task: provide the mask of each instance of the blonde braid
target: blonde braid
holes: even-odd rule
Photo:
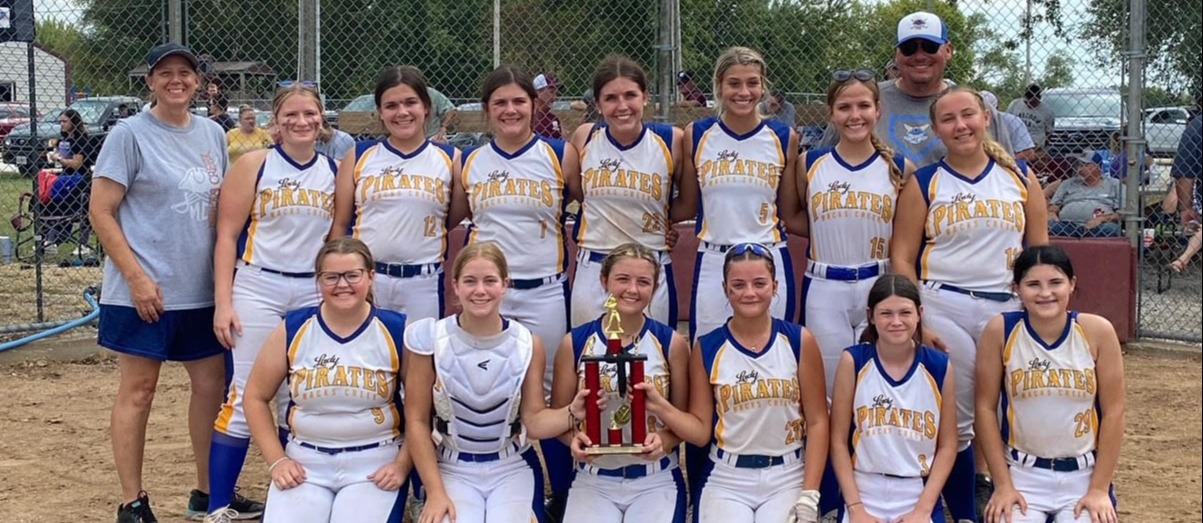
[[[987,134],[983,139],[982,146],[987,155],[1004,168],[1010,171],[1019,178],[1026,182],[1026,178],[1018,166],[1012,155],[1008,153],[1002,145]]]
[[[887,162],[891,182],[896,190],[900,190],[903,182],[903,174],[894,160],[895,152],[887,145],[874,133],[870,133],[870,137],[871,143],[885,162]]]

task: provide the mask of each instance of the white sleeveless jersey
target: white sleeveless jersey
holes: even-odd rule
[[[1028,196],[1026,183],[1027,167],[1020,161],[1021,173],[1014,173],[991,160],[982,175],[972,180],[953,170],[942,161],[922,168],[915,175],[928,206],[924,232],[924,239],[919,258],[919,278],[953,285],[968,290],[988,292],[1006,292],[1010,289],[1012,264],[1023,248],[1026,221],[1025,204]]]
[[[522,447],[526,446],[519,416],[522,386],[533,353],[533,337],[529,330],[517,322],[504,320],[502,333],[485,338],[476,337],[465,332],[458,326],[458,315],[437,320],[429,318],[416,321],[407,331],[406,346],[413,353],[432,356],[436,374],[433,390],[436,444],[458,452],[479,453],[498,452],[513,441],[519,441]]]
[[[401,397],[400,358],[406,318],[403,313],[373,308],[372,313],[354,333],[344,338],[330,331],[319,313],[320,307],[311,307],[288,312],[285,318],[289,367],[287,384],[290,394],[287,422],[294,439],[323,447],[340,448],[370,444],[401,437],[403,421]]]
[[[377,261],[396,264],[422,264],[443,262],[447,251],[448,210],[451,198],[453,147],[428,141],[411,154],[404,154],[383,140],[378,142],[361,142],[356,145],[356,162],[354,172],[354,216],[350,233],[367,244]]]
[[[935,454],[943,400],[941,391],[948,364],[948,355],[922,345],[916,353],[912,366],[901,380],[894,380],[881,366],[875,345],[866,343],[847,348],[855,363],[856,381],[851,432],[851,447],[854,469],[863,472],[905,477],[927,477]]]
[[[331,159],[319,153],[305,164],[299,164],[289,157],[278,145],[269,150],[259,171],[256,183],[256,192],[248,221],[238,241],[238,259],[244,262],[277,271],[293,273],[313,273],[313,260],[323,244],[333,222],[333,201],[336,167]]]
[[[806,203],[810,224],[809,259],[834,266],[855,267],[888,258],[888,247],[892,232],[892,222],[896,207],[898,192],[891,180],[889,162],[893,161],[901,173],[905,159],[899,154],[889,160],[875,153],[862,164],[855,166],[849,164],[833,149],[807,152]]]
[[[715,407],[713,442],[719,449],[735,454],[781,456],[801,448],[805,438],[805,421],[801,410],[799,382],[797,377],[802,340],[802,326],[774,318],[772,335],[766,348],[758,353],[750,351],[734,340],[725,324],[699,339],[703,362],[713,392]]]
[[[697,235],[700,240],[721,245],[754,242],[771,245],[784,239],[783,225],[779,219],[777,207],[778,189],[786,163],[790,132],[788,127],[776,120],[764,120],[753,130],[743,135],[733,134],[717,116],[694,121],[692,129],[693,159],[701,191],[701,198],[697,222]]]
[[[629,146],[622,146],[614,140],[603,121],[594,126],[581,154],[581,173],[584,196],[576,233],[578,246],[596,251],[607,252],[625,243],[634,242],[654,251],[667,251],[665,235],[670,223],[668,214],[672,195],[673,160],[671,150],[673,129],[671,125],[654,123],[645,124],[639,138]]]
[[[507,258],[511,279],[536,279],[559,274],[566,269],[567,254],[564,233],[565,183],[561,166],[564,150],[564,141],[537,137],[512,155],[503,151],[492,142],[465,154],[462,176],[471,207],[473,224],[469,236],[469,243],[492,241],[498,244]]]
[[[1004,390],[1002,396],[1003,421],[1001,426],[1003,438],[1010,447],[1033,456],[1047,458],[1064,458],[1082,456],[1096,449],[1100,414],[1097,403],[1097,376],[1087,337],[1074,312],[1069,312],[1065,328],[1059,339],[1048,345],[1031,330],[1025,311],[1004,312]]]
[[[648,356],[643,369],[645,380],[653,383],[663,397],[670,398],[670,375],[668,359],[674,329],[645,316],[644,328],[632,345],[623,349]],[[584,388],[585,368],[580,357],[587,355],[601,356],[607,352],[607,339],[603,329],[602,318],[593,321],[574,328],[571,332],[573,351],[578,370],[579,388]],[[600,378],[600,387],[608,398],[607,407],[602,413],[603,434],[609,425],[603,420],[609,420],[623,403],[619,396],[616,365],[602,364]],[[599,456],[591,463],[597,468],[614,469],[635,464],[648,464],[647,460],[637,456],[623,455]],[[643,423],[647,428],[647,435],[660,430],[666,425],[649,412],[644,420],[632,420],[632,423]],[[624,441],[631,441],[631,423],[622,428]],[[677,464],[677,453],[671,450],[666,454],[673,466]]]

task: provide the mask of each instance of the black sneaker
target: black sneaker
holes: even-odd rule
[[[136,500],[128,504],[123,505],[119,505],[117,512],[117,523],[159,523],[151,510],[147,492],[141,491]]]
[[[975,478],[975,508],[978,521],[985,521],[983,514],[984,510],[992,495],[994,490],[991,478],[982,474],[977,474]]]
[[[234,520],[251,520],[258,519],[264,511],[264,504],[247,498],[238,493],[240,489],[236,487],[228,508],[238,514],[230,516]],[[195,489],[191,493],[185,515],[187,519],[194,521],[203,521],[208,513],[209,494]]]
[[[545,515],[549,523],[562,523],[566,507],[566,494],[553,493],[546,501],[545,506]]]

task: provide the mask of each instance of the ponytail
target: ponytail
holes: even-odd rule
[[[986,154],[999,165],[1015,174],[1019,178],[1026,181],[1026,178],[1018,166],[1013,156],[1006,151],[1004,147],[990,136],[983,137],[982,145]]]
[[[878,137],[875,132],[871,132],[870,137],[871,143],[888,166],[889,172],[890,180],[896,191],[900,191],[903,183],[903,173],[899,168],[894,159],[895,152]]]

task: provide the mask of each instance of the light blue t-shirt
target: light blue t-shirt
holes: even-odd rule
[[[161,288],[165,310],[184,310],[208,307],[214,304],[212,267],[217,195],[227,167],[225,132],[218,123],[192,115],[188,126],[174,127],[157,120],[148,110],[118,121],[105,140],[94,169],[94,176],[112,180],[124,186],[126,193],[116,212],[116,218],[137,261],[143,269]],[[110,257],[104,262],[102,304],[133,306],[128,284]]]
[[[331,138],[327,141],[317,141],[315,145],[315,150],[333,159],[337,165],[351,149],[355,148],[355,139],[345,132],[337,129],[332,129],[332,133]]]

